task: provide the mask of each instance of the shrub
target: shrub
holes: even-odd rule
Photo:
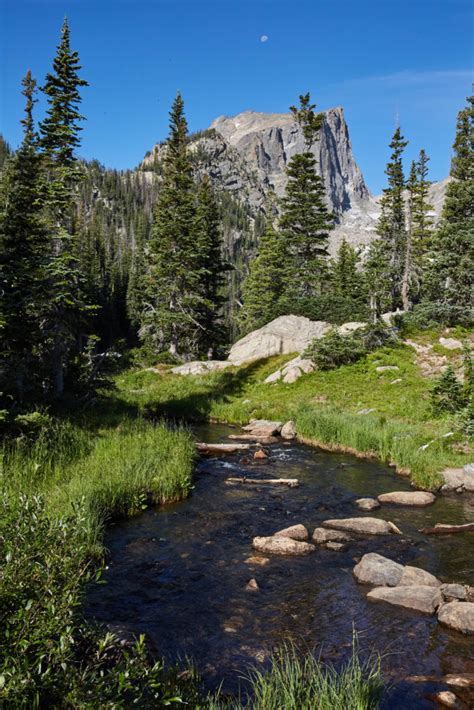
[[[450,364],[436,381],[431,392],[431,399],[433,410],[436,415],[447,413],[456,413],[467,405],[467,394],[465,389],[456,376],[453,368]]]
[[[176,673],[165,674],[162,663],[151,661],[142,638],[125,646],[113,635],[85,623],[80,614],[84,585],[97,576],[88,562],[84,531],[84,516],[79,506],[70,518],[50,519],[40,497],[20,496],[17,501],[6,495],[0,502],[0,544],[2,555],[0,561],[0,706],[15,708],[57,708],[76,709],[151,707],[182,704],[186,698],[194,708],[197,696],[193,677],[186,683],[181,682],[181,693],[176,682]]]
[[[439,326],[451,326],[460,325],[468,328],[474,326],[474,315],[473,311],[462,307],[449,304],[445,304],[437,302],[423,302],[416,305],[411,312],[406,313],[395,316],[395,321],[398,326],[402,327],[404,331],[420,330],[427,330],[435,328]]]
[[[368,325],[347,335],[340,335],[337,330],[333,330],[321,339],[314,340],[305,353],[305,357],[310,358],[322,370],[334,369],[340,366],[356,362],[372,351],[390,342],[396,342],[396,337],[393,331],[378,322],[373,325]]]

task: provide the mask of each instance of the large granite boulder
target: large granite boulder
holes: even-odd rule
[[[330,519],[322,522],[322,526],[325,527],[365,535],[376,535],[401,534],[401,531],[391,522],[367,516],[368,517],[361,517],[342,519]]]
[[[329,323],[322,321],[314,321],[302,316],[287,315],[279,317],[262,327],[248,334],[236,342],[232,347],[229,353],[228,360],[234,363],[240,363],[251,360],[265,358],[281,354],[302,353],[314,339],[321,337],[332,328]]]
[[[306,555],[315,551],[315,546],[306,542],[294,540],[288,537],[280,536],[270,536],[266,537],[255,537],[253,540],[252,545],[255,550],[268,554],[287,555]]]
[[[393,587],[397,586],[402,578],[404,566],[377,553],[368,553],[363,556],[360,561],[353,569],[353,573],[358,582],[378,586],[388,586]]]
[[[471,635],[474,634],[474,603],[458,601],[453,601],[443,605],[438,612],[438,621],[442,624],[447,626],[462,633]]]
[[[383,601],[393,605],[403,607],[428,614],[434,614],[436,610],[442,603],[442,597],[439,588],[431,586],[422,585],[416,586],[378,587],[372,590],[367,594],[367,598],[372,601]]]
[[[434,575],[420,568],[407,565],[404,567],[402,576],[397,586],[427,586],[440,587],[441,583]]]

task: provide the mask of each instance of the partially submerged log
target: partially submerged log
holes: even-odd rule
[[[474,523],[470,523],[458,525],[443,524],[439,523],[432,527],[428,527],[420,529],[419,532],[427,534],[448,534],[466,532],[470,531],[474,531]]]
[[[231,454],[243,451],[247,451],[251,448],[251,444],[219,444],[203,443],[197,442],[196,445],[197,450],[202,454],[206,455],[215,454]]]
[[[230,477],[226,479],[226,484],[249,484],[260,485],[264,484],[271,485],[285,485],[291,488],[298,487],[299,485],[299,480],[292,478],[261,479],[250,478],[246,477]]]
[[[255,443],[266,444],[271,444],[278,443],[279,439],[274,436],[259,435],[245,434],[232,434],[227,437],[233,440],[238,440],[247,441]]]

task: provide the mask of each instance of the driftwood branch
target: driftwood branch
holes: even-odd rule
[[[239,483],[244,484],[263,485],[261,484],[276,485],[285,485],[291,488],[300,486],[298,479],[287,478],[267,479],[259,479],[243,477],[230,477],[226,479],[226,484],[237,484]]]
[[[230,454],[237,453],[243,451],[247,451],[251,448],[251,444],[221,444],[201,443],[197,442],[196,445],[197,450],[202,454],[206,455],[211,454]]]
[[[458,525],[442,524],[438,523],[433,527],[427,527],[421,529],[418,531],[426,534],[447,534],[474,531],[474,523],[470,523]]]

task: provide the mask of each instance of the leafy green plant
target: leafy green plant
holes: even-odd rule
[[[305,352],[305,357],[310,358],[322,370],[328,370],[356,362],[372,351],[390,342],[394,342],[396,338],[393,331],[378,323],[360,328],[348,335],[341,335],[335,328],[322,338],[314,340]]]

